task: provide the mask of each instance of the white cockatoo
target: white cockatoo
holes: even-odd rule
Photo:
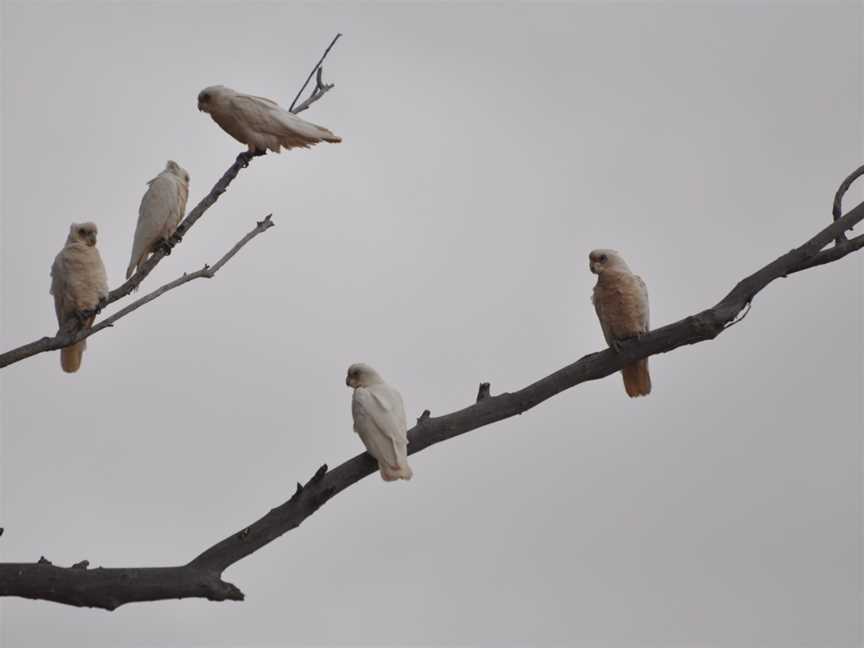
[[[161,173],[147,183],[148,188],[141,200],[138,219],[134,237],[130,262],[126,272],[126,279],[130,278],[139,266],[143,264],[149,254],[154,253],[160,244],[170,245],[169,240],[185,213],[189,186],[189,174],[173,160],[169,160]]]
[[[359,363],[349,366],[346,378],[346,384],[354,389],[352,401],[352,412],[354,423],[354,430],[361,438],[370,454],[377,460],[382,479],[386,481],[401,479],[410,480],[413,473],[407,462],[407,421],[401,396],[397,390],[386,383],[374,369],[366,364]]]
[[[632,273],[626,263],[617,251],[606,249],[597,249],[589,253],[589,267],[591,272],[598,275],[592,298],[605,340],[613,349],[617,349],[620,342],[628,338],[637,337],[649,331],[649,303],[646,285],[640,277]],[[648,395],[652,389],[647,357],[621,368],[626,393],[631,397]]]
[[[95,309],[108,298],[109,292],[106,271],[96,245],[98,228],[94,223],[72,223],[64,248],[56,256],[50,272],[52,280],[49,292],[54,297],[56,315],[61,331],[70,320],[78,318],[81,312]],[[86,339],[61,349],[61,366],[64,372],[75,373],[80,367],[83,352],[86,347]],[[95,318],[95,314],[81,323],[86,328],[91,327]]]
[[[215,122],[230,135],[242,143],[248,145],[250,152],[263,152],[269,150],[279,153],[280,149],[305,148],[323,141],[334,143],[341,142],[341,138],[333,134],[330,130],[301,119],[269,99],[237,92],[224,86],[216,85],[205,88],[198,94],[198,106],[199,110],[209,113]]]

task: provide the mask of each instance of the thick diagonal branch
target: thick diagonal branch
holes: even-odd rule
[[[302,523],[332,497],[376,471],[377,465],[368,454],[363,452],[329,471],[324,464],[304,486],[299,485],[293,496],[253,523],[206,550],[186,565],[176,567],[93,570],[77,567],[62,568],[44,564],[0,564],[0,596],[19,596],[45,599],[73,605],[113,609],[125,603],[173,598],[200,597],[215,600],[241,600],[243,593],[220,578],[224,570]],[[751,303],[758,293],[777,279],[840,259],[864,247],[864,234],[822,251],[824,247],[864,219],[864,202],[808,241],[743,279],[715,306],[658,329],[624,344],[618,353],[610,349],[590,354],[515,392],[490,395],[484,383],[474,404],[452,413],[437,417],[428,416],[426,411],[408,433],[410,454],[473,430],[522,413],[564,391],[584,382],[609,376],[635,360],[715,338],[727,329]]]

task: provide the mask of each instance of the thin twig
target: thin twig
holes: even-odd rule
[[[166,284],[131,303],[88,329],[61,333],[52,338],[45,338],[0,356],[0,366],[5,366],[18,360],[6,361],[8,355],[23,349],[21,358],[28,357],[37,353],[59,349],[87,338],[100,331],[113,326],[117,321],[146,304],[154,300],[163,294],[195,279],[204,277],[210,278],[247,243],[253,238],[273,226],[272,215],[268,215],[264,220],[257,223],[255,228],[247,234],[211,267],[206,265],[200,270],[182,276]],[[27,348],[35,345],[38,348]]]
[[[262,221],[257,222],[255,227],[239,241],[212,266],[206,264],[200,270],[190,273],[185,273],[180,277],[162,286],[133,302],[114,314],[98,323],[90,329],[82,331],[78,339],[84,339],[105,328],[112,327],[117,321],[146,304],[156,299],[165,293],[196,279],[203,278],[213,278],[218,271],[244,246],[255,237],[276,224],[272,222],[272,214],[268,214]]]
[[[836,221],[842,216],[842,199],[853,183],[864,174],[864,165],[862,165],[845,178],[836,191],[833,203],[832,212],[833,220]],[[841,232],[835,240],[835,245],[840,245],[843,241],[847,240],[846,234]]]
[[[313,99],[313,97],[318,90],[324,86],[321,79],[321,75],[319,71],[325,59],[336,42],[342,36],[341,32],[337,34],[330,43],[317,63],[308,76],[289,107],[289,111],[296,114],[306,109],[315,101],[328,90],[333,87],[332,84],[324,90],[320,92],[319,96]],[[309,99],[295,110],[295,106],[300,97],[311,79],[317,72],[316,83],[316,87]]]

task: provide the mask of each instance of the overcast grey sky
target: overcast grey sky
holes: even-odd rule
[[[403,393],[410,420],[428,407],[436,416],[468,405],[483,379],[497,392],[516,389],[605,345],[589,299],[588,250],[614,246],[648,284],[655,327],[714,304],[743,276],[802,242],[829,222],[833,190],[862,161],[860,4],[608,5],[189,3],[6,3],[3,30],[3,348],[56,331],[47,273],[72,221],[94,220],[112,287],[122,281],[144,185],[173,157],[191,173],[190,207],[207,191],[242,148],[195,107],[198,90],[216,82],[288,103],[334,32],[343,32],[325,67],[335,89],[303,116],[342,135],[345,142],[256,160],[145,284],[147,290],[216,259],[268,212],[278,226],[252,242],[214,279],[179,288],[90,340],[80,374],[61,374],[58,353],[40,355],[3,370],[1,559],[118,566],[180,564],[280,503],[323,462],[335,465],[363,449],[352,430],[344,371],[351,362],[367,361]],[[860,642],[861,573],[862,267],[860,256],[782,280],[759,295],[746,321],[714,341],[651,359],[654,392],[648,399],[627,399],[619,376],[580,386],[526,414],[416,454],[411,483],[366,479],[331,501],[305,524],[225,572],[248,595],[244,603],[173,601],[123,607],[114,613],[13,599],[0,601],[3,646],[549,645],[851,648]]]

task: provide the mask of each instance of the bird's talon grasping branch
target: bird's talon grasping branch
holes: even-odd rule
[[[171,254],[174,244],[169,238],[161,238],[158,243],[156,247],[162,250],[164,255],[167,256]]]

